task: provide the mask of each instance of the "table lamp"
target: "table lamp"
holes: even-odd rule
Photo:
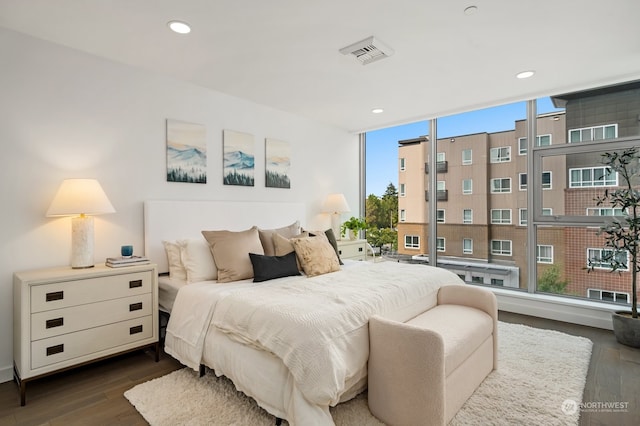
[[[93,215],[110,213],[114,214],[115,210],[98,181],[94,179],[66,179],[61,184],[46,214],[47,217],[80,215],[72,218],[72,236],[71,267],[75,269],[94,267],[94,222]]]
[[[329,194],[326,198],[323,205],[323,211],[331,214],[331,226],[335,236],[339,241],[341,238],[341,222],[340,217],[342,213],[351,211],[343,194],[339,193],[334,194]]]

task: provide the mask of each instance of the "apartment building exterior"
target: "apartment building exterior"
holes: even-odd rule
[[[515,121],[513,130],[465,135],[437,140],[436,192],[429,189],[429,137],[399,141],[399,196],[398,251],[402,254],[428,258],[428,219],[429,203],[437,202],[437,247],[439,264],[457,273],[468,282],[524,289],[528,286],[527,267],[527,225],[529,214],[527,203],[528,180],[527,163],[526,120]],[[536,146],[575,144],[585,141],[602,140],[604,153],[607,140],[640,136],[640,84],[634,83],[616,87],[562,95],[553,98],[554,104],[565,111],[539,115],[536,119],[537,131]],[[537,226],[536,231],[537,274],[539,279],[550,267],[556,268],[567,283],[565,294],[625,303],[629,300],[629,272],[611,274],[606,265],[587,273],[587,258],[602,249],[603,241],[594,226]],[[600,164],[600,153],[544,156],[540,185],[542,189],[542,214],[552,216],[587,216],[621,214],[595,205],[594,199],[606,187],[617,186],[617,180],[611,178]]]

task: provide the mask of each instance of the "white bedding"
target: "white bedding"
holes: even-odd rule
[[[171,313],[179,289],[188,284],[183,280],[172,279],[168,276],[159,276],[158,281],[158,301],[160,310],[169,313]]]
[[[438,268],[389,262],[376,263],[358,262],[357,266],[345,268],[338,272],[312,277],[292,277],[259,283],[245,281],[223,284],[204,282],[187,285],[180,290],[174,304],[165,344],[167,352],[189,367],[197,369],[202,361],[206,346],[211,354],[217,347],[205,345],[205,338],[223,340],[225,335],[235,342],[247,345],[247,352],[267,352],[274,369],[286,368],[287,374],[273,383],[281,383],[282,400],[271,403],[259,400],[270,387],[259,384],[235,383],[238,387],[256,398],[259,404],[278,415],[284,414],[289,421],[298,424],[307,423],[316,415],[315,424],[332,424],[327,406],[337,404],[353,387],[364,382],[368,355],[368,318],[374,314],[383,314],[404,322],[436,304],[438,287],[462,283],[456,275]],[[226,362],[222,373],[237,381],[243,374]]]

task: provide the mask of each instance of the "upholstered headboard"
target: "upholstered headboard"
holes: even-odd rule
[[[277,202],[219,201],[147,200],[144,204],[144,235],[145,255],[158,265],[158,269],[160,273],[168,272],[168,265],[165,251],[162,240],[171,240],[202,237],[201,230],[227,230],[238,231],[247,229],[254,225],[264,229],[278,228],[292,223],[298,219],[303,226],[306,219],[306,209],[303,203]]]

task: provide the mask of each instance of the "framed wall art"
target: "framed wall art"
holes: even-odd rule
[[[291,163],[291,159],[290,146],[288,142],[274,139],[266,138],[265,143],[265,186],[275,188],[285,188],[289,189],[291,186],[289,174]]]
[[[254,186],[254,179],[255,167],[254,163],[255,153],[254,135],[228,130],[223,130],[223,181],[224,185]]]
[[[166,119],[166,142],[167,164],[167,181],[172,182],[206,183],[207,179],[206,170],[207,166],[206,143],[206,130],[204,125],[176,120]]]

